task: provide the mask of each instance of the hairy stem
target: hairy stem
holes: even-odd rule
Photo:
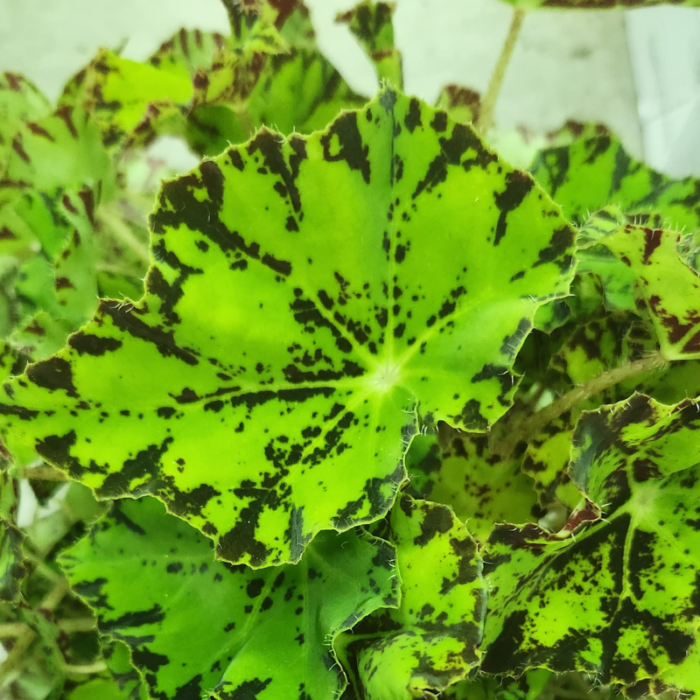
[[[99,661],[91,664],[81,665],[75,665],[65,664],[63,668],[66,673],[88,675],[102,672],[107,668],[104,661]]]
[[[67,477],[65,473],[55,468],[48,466],[38,466],[34,467],[27,467],[22,472],[22,476],[27,479],[32,480],[61,481],[66,481]]]
[[[603,373],[569,392],[524,420],[507,425],[500,431],[501,439],[495,438],[490,446],[492,452],[504,459],[510,457],[519,443],[528,441],[554,420],[584,401],[629,378],[663,367],[667,363],[658,352],[647,357]]]
[[[23,622],[9,622],[7,623],[0,624],[0,638],[11,638],[20,636],[26,633],[28,628]]]
[[[68,618],[56,621],[58,629],[67,633],[84,632],[90,631],[96,628],[97,624],[95,619],[87,617],[85,618]]]
[[[495,108],[505,75],[514,50],[526,11],[517,7],[514,11],[508,33],[487,89],[482,100],[480,112],[476,125],[481,132],[486,134],[492,126]]]
[[[98,218],[116,238],[138,256],[139,259],[147,265],[151,262],[148,247],[141,242],[133,232],[130,226],[124,222],[122,216],[117,212],[108,207],[101,207],[98,211]]]

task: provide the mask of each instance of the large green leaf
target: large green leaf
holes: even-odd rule
[[[548,148],[539,153],[530,169],[537,182],[561,205],[566,216],[579,224],[583,223],[591,212],[597,211],[611,204],[619,206],[626,213],[656,212],[662,216],[666,227],[694,231],[700,227],[700,181],[690,177],[682,180],[675,180],[652,169],[631,157],[616,138],[608,133],[593,135],[590,127],[570,144]]]
[[[143,672],[153,697],[175,699],[261,697],[285,699],[291,697],[325,700],[344,689],[344,676],[334,657],[334,637],[377,608],[398,603],[398,587],[392,563],[396,555],[389,544],[354,532],[321,534],[308,548],[300,564],[257,571],[214,561],[212,544],[198,532],[167,513],[157,500],[149,498],[115,503],[110,514],[97,524],[91,533],[60,558],[75,591],[93,605],[101,631],[131,645],[133,663]]]
[[[405,494],[392,511],[388,538],[397,545],[396,559],[401,578],[401,606],[367,617],[356,629],[356,642],[351,636],[344,645],[356,655],[357,684],[362,687],[362,697],[368,700],[408,700],[415,697],[431,697],[465,678],[479,660],[477,649],[481,637],[486,606],[486,588],[476,544],[465,527],[448,507],[426,501],[418,501]]]
[[[629,400],[583,416],[575,433],[571,472],[574,480],[606,515],[575,535],[575,540],[559,540],[532,526],[520,529],[507,526],[497,528],[490,540],[486,568],[491,587],[490,610],[486,625],[484,646],[486,653],[483,669],[494,674],[530,666],[544,665],[556,671],[581,670],[595,674],[598,680],[631,686],[654,679],[682,664],[694,642],[693,618],[700,615],[700,567],[694,554],[700,544],[700,505],[697,488],[700,478],[697,455],[700,415],[693,401],[670,407],[636,394]],[[573,515],[568,530],[581,520],[581,513]]]
[[[527,175],[509,169],[484,147],[470,127],[450,122],[445,114],[387,89],[363,111],[345,113],[325,132],[286,140],[268,130],[164,187],[152,221],[154,265],[148,276],[148,295],[136,306],[104,302],[92,323],[70,339],[69,346],[56,357],[29,368],[27,376],[8,386],[2,409],[9,445],[32,447],[107,498],[155,493],[180,515],[216,539],[218,557],[255,566],[299,560],[307,542],[321,529],[344,529],[385,515],[404,476],[403,455],[415,429],[417,404],[426,420],[442,420],[470,430],[483,430],[507,410],[515,385],[509,370],[541,301],[566,293],[570,276],[572,231]]]

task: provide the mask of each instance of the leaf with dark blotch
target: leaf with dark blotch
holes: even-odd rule
[[[152,493],[218,543],[218,558],[260,566],[298,560],[310,539],[322,529],[343,529],[383,517],[404,478],[403,456],[417,425],[415,411],[472,431],[483,431],[509,408],[516,383],[509,371],[541,302],[568,293],[573,232],[527,175],[510,169],[486,149],[470,127],[452,122],[445,114],[387,88],[364,111],[343,113],[325,132],[287,140],[268,130],[164,186],[152,219],[154,264],[147,279],[148,294],[137,305],[102,302],[95,320],[70,339],[66,349],[12,384],[12,394],[0,405],[10,447],[27,444],[106,498]]]
[[[0,518],[0,601],[17,602],[19,597],[22,581],[28,573],[24,561],[22,546],[24,535],[20,530],[3,518]]]
[[[380,80],[387,80],[400,90],[403,86],[402,57],[394,42],[394,31],[392,17],[395,10],[395,4],[391,2],[377,2],[373,0],[363,0],[350,10],[337,15],[336,22],[341,22],[346,24],[359,43],[365,53],[372,62]]]
[[[690,177],[680,180],[675,180],[650,168],[630,156],[616,138],[608,132],[592,136],[590,127],[570,144],[545,149],[538,154],[530,170],[537,182],[562,206],[565,216],[580,225],[585,221],[589,214],[613,204],[628,214],[655,212],[662,216],[666,227],[678,230],[683,229],[692,231],[700,227],[700,181]]]
[[[5,178],[5,169],[8,157],[13,148],[14,137],[22,122],[38,119],[44,116],[50,112],[50,105],[48,101],[34,85],[22,75],[12,72],[0,73],[0,179]]]
[[[572,478],[605,515],[577,531],[574,539],[557,539],[536,528],[497,527],[490,539],[485,567],[492,592],[484,639],[485,660],[481,668],[490,673],[507,673],[523,667],[545,665],[555,671],[579,670],[594,674],[599,681],[637,689],[652,681],[663,684],[663,677],[684,678],[686,655],[694,649],[694,621],[700,613],[700,567],[694,554],[700,545],[700,502],[697,495],[700,476],[697,455],[700,414],[692,401],[668,407],[637,394],[627,401],[584,414],[576,429],[571,469]],[[570,531],[596,514],[590,507],[574,514],[567,527]]]
[[[481,95],[477,92],[469,88],[453,84],[449,84],[442,88],[436,102],[436,107],[440,109],[444,109],[451,117],[457,121],[465,123],[472,123],[478,120],[481,107]]]
[[[678,252],[681,235],[674,231],[627,225],[601,240],[598,246],[604,246],[614,255],[619,264],[624,266],[634,278],[635,295],[646,308],[656,332],[662,355],[666,360],[700,359],[700,275],[683,261]]]
[[[53,197],[66,190],[77,191],[87,187],[100,191],[102,200],[109,200],[115,188],[115,172],[103,146],[98,128],[83,109],[61,106],[53,113],[34,122],[23,122],[13,140],[13,147],[9,157],[5,178],[20,188],[33,188]]]
[[[363,687],[361,696],[368,700],[399,700],[436,695],[467,676],[480,660],[476,649],[480,641],[486,609],[486,589],[476,544],[463,524],[458,521],[450,507],[411,498],[404,495],[392,511],[389,538],[397,547],[396,561],[401,577],[401,606],[371,615],[355,627],[356,643],[353,636],[346,635],[343,644],[344,651],[356,654],[356,685]]]
[[[627,9],[638,7],[648,7],[658,5],[666,4],[666,0],[505,0],[506,2],[519,8],[526,9],[540,8],[545,9],[572,9],[591,10],[608,9],[616,7]],[[698,0],[677,0],[672,4],[690,7],[698,7]]]
[[[389,544],[354,532],[322,534],[310,545],[300,563],[258,571],[214,561],[211,542],[187,524],[165,513],[163,505],[151,498],[115,503],[110,513],[95,525],[90,535],[61,555],[61,562],[75,592],[94,608],[101,632],[130,645],[133,665],[143,674],[152,696],[164,699],[197,698],[209,691],[216,698],[245,697],[251,688],[266,688],[270,698],[286,698],[302,685],[309,700],[324,700],[343,690],[346,681],[333,652],[334,638],[377,608],[398,605],[398,585],[393,564],[396,555]]]

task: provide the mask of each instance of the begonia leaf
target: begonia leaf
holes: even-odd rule
[[[655,171],[629,155],[619,141],[611,134],[592,135],[590,129],[586,129],[581,135],[568,145],[550,147],[540,152],[529,170],[540,185],[562,206],[565,216],[579,224],[583,223],[589,214],[612,204],[620,207],[623,212],[633,214],[655,211],[662,216],[667,228],[694,230],[700,227],[700,182],[692,177],[676,180]]]
[[[615,7],[620,7],[626,9],[638,7],[647,7],[667,4],[669,0],[506,0],[504,1],[520,9],[527,10],[540,8],[545,9],[577,9],[586,10],[607,9]],[[698,0],[681,0],[673,3],[675,5],[683,5],[689,7],[698,7]]]
[[[70,339],[68,348],[8,386],[2,409],[10,448],[28,445],[106,498],[151,493],[218,542],[218,557],[257,566],[299,560],[306,544],[321,529],[344,529],[385,515],[404,476],[403,455],[415,429],[417,404],[425,417],[479,432],[505,412],[516,387],[509,370],[540,302],[566,293],[570,276],[572,231],[527,175],[509,169],[484,147],[470,127],[450,122],[445,114],[387,89],[362,112],[346,112],[326,132],[285,140],[268,130],[164,187],[152,221],[154,265],[149,273],[147,296],[136,305],[103,302],[94,321]]]
[[[39,119],[50,112],[50,106],[48,101],[34,85],[22,75],[11,72],[0,73],[0,181],[4,180],[6,162],[12,145],[15,134],[22,122]]]
[[[62,555],[61,561],[75,591],[95,609],[101,631],[131,646],[133,664],[142,671],[152,695],[159,698],[234,698],[264,692],[270,698],[306,697],[310,700],[324,700],[343,690],[345,678],[333,655],[334,637],[377,608],[398,603],[398,585],[393,573],[394,550],[385,542],[362,536],[356,532],[322,534],[309,546],[299,564],[257,571],[243,565],[235,567],[214,560],[211,542],[181,520],[166,514],[163,505],[153,498],[115,502],[111,512],[93,528],[93,532]]]
[[[345,646],[357,656],[357,681],[366,700],[408,700],[415,697],[430,697],[463,680],[480,659],[477,649],[481,637],[486,606],[486,589],[476,544],[465,527],[448,507],[403,495],[392,511],[388,537],[396,546],[396,561],[401,577],[401,603],[398,609],[388,609],[368,617],[356,626],[357,643],[345,639]]]
[[[124,695],[130,700],[148,700],[149,696],[148,690],[141,671],[134,667],[131,649],[125,641],[108,636],[101,636],[100,643],[103,657],[109,673]]]
[[[215,32],[203,32],[199,30],[188,30],[183,28],[162,44],[158,49],[148,60],[151,65],[158,68],[179,72],[180,68],[185,68],[190,76],[194,75],[197,70],[210,68],[217,52],[225,47],[228,42],[228,38],[222,34]]]
[[[22,543],[25,535],[15,526],[4,518],[0,516],[0,601],[18,602],[21,583],[27,573],[22,550]]]
[[[87,186],[101,189],[101,199],[108,199],[115,189],[114,172],[109,158],[102,144],[99,130],[82,109],[62,106],[53,113],[34,122],[23,123],[13,138],[12,152],[9,157],[5,177],[13,187],[33,187],[51,196],[58,190],[79,190]]]
[[[442,88],[436,102],[436,107],[447,111],[451,118],[464,123],[471,123],[476,121],[479,117],[481,106],[481,95],[472,89],[453,84],[449,84]]]
[[[191,101],[194,90],[190,74],[186,67],[178,63],[162,63],[159,67],[126,59],[114,52],[103,49],[90,64],[84,86],[85,96],[85,106],[89,111],[94,122],[100,126],[104,143],[108,146],[118,144],[138,126],[151,102],[178,105],[185,105]]]
[[[700,418],[696,405],[690,401],[667,407],[641,395],[583,416],[575,432],[571,471],[572,478],[606,516],[589,524],[568,540],[551,537],[536,527],[516,528],[504,526],[496,529],[490,540],[485,568],[491,589],[490,609],[485,631],[483,671],[504,674],[523,667],[544,665],[555,671],[580,670],[595,674],[600,681],[630,687],[653,680],[683,664],[694,643],[693,619],[700,613],[700,567],[692,554],[700,543],[700,506],[696,488],[700,475],[697,459],[697,434]]]
[[[363,0],[350,10],[337,15],[335,21],[345,23],[358,41],[363,50],[373,63],[379,79],[388,81],[399,89],[403,88],[403,80],[401,52],[396,48],[394,41],[394,31],[392,17],[395,10],[395,4],[390,2],[376,2],[372,0]]]
[[[489,452],[487,436],[470,434],[454,436],[445,450],[441,449],[436,436],[415,436],[406,458],[406,468],[411,481],[409,488],[412,495],[450,506],[461,521],[465,522],[471,534],[479,541],[487,539],[495,523],[501,522],[525,523],[533,520],[537,501],[532,479],[520,471],[520,458],[502,460]]]
[[[525,672],[520,677],[516,679],[485,675],[474,680],[465,680],[448,689],[443,696],[452,700],[538,700],[553,675],[551,671],[543,668]]]
[[[618,261],[628,268],[634,279],[636,296],[645,304],[658,338],[663,356],[666,360],[700,359],[700,276],[683,261],[678,252],[680,234],[674,231],[628,225],[601,239],[599,244],[610,250]]]

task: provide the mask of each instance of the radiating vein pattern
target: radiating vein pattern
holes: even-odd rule
[[[637,394],[628,401],[584,414],[575,433],[571,477],[604,512],[604,517],[577,534],[574,540],[558,540],[533,525],[520,528],[497,526],[490,539],[485,571],[491,584],[492,604],[486,625],[484,670],[493,674],[524,665],[543,665],[557,672],[579,670],[594,674],[602,683],[624,684],[636,694],[658,694],[664,690],[663,676],[683,678],[686,660],[695,645],[695,628],[700,611],[700,571],[695,554],[700,546],[700,504],[697,487],[700,477],[697,453],[698,405],[689,401],[669,407]]]
[[[152,220],[152,261],[145,297],[134,306],[104,300],[96,316],[57,356],[31,367],[26,375],[6,385],[0,409],[9,446],[34,445],[40,454],[107,498],[151,494],[216,541],[219,558],[259,566],[299,560],[308,541],[322,529],[343,530],[386,514],[405,475],[403,458],[420,416],[473,430],[483,430],[509,407],[516,383],[509,370],[540,303],[568,293],[573,233],[551,201],[527,175],[510,169],[485,147],[470,127],[452,122],[446,114],[388,88],[361,111],[344,112],[323,132],[286,138],[264,129],[244,144],[163,185]]]

